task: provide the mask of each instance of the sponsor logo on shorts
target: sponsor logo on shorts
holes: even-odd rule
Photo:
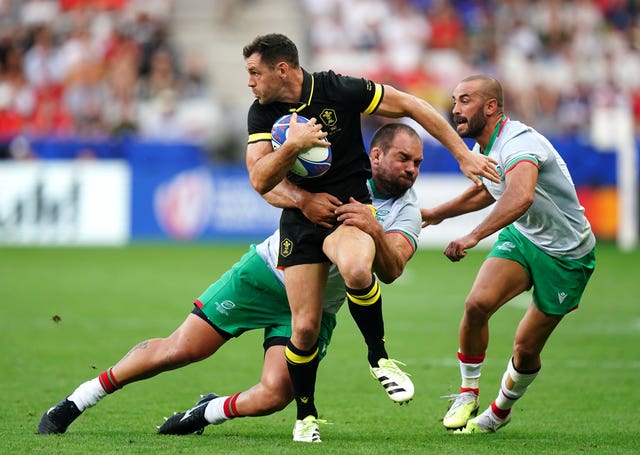
[[[564,300],[566,299],[567,295],[565,292],[558,292],[557,294],[559,303],[562,304],[563,304]]]
[[[285,238],[281,241],[280,248],[280,255],[283,257],[287,257],[292,253],[293,247],[293,243],[290,239],[286,238]]]
[[[229,300],[225,300],[221,302],[215,302],[216,308],[218,312],[227,316],[229,315],[229,311],[235,308],[235,306],[236,306],[234,302]]]
[[[502,245],[497,246],[497,249],[509,252],[516,248],[516,245],[511,242],[507,241],[506,241],[501,244]]]

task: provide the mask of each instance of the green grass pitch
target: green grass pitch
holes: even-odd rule
[[[398,282],[383,288],[387,341],[391,356],[405,362],[417,389],[412,403],[401,407],[392,403],[368,373],[365,346],[346,309],[341,312],[333,342],[319,372],[316,398],[321,416],[333,424],[321,427],[324,442],[318,446],[295,444],[290,440],[295,406],[268,417],[239,419],[206,429],[203,435],[180,437],[155,435],[155,426],[174,411],[189,408],[202,393],[229,394],[247,388],[259,380],[262,358],[261,333],[251,333],[232,341],[211,359],[128,386],[84,413],[64,435],[42,436],[34,433],[41,414],[80,384],[112,365],[140,340],[168,335],[187,316],[194,298],[242,255],[246,246],[203,245],[167,246],[140,245],[124,248],[0,248],[0,398],[0,453],[299,453],[303,452],[365,454],[430,453],[445,454],[548,453],[638,453],[640,377],[640,252],[621,253],[612,245],[598,244],[597,268],[578,311],[566,317],[543,351],[543,370],[524,398],[515,405],[512,423],[494,435],[458,436],[444,430],[440,422],[447,405],[440,396],[455,392],[460,384],[456,359],[457,329],[465,297],[486,251],[473,251],[459,264],[450,263],[439,250],[419,250]],[[494,398],[511,349],[513,333],[529,299],[522,295],[499,311],[491,321],[491,339],[481,383],[481,409]]]

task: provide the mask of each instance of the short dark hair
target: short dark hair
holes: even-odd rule
[[[460,82],[469,82],[478,80],[482,82],[481,92],[485,101],[489,99],[496,99],[498,107],[504,107],[504,97],[502,85],[498,80],[490,76],[482,74],[477,74],[465,78]]]
[[[401,123],[394,122],[396,123],[389,123],[385,124],[376,130],[370,142],[370,150],[375,147],[379,147],[385,153],[393,140],[400,131],[404,131],[409,135],[415,137],[418,141],[422,142],[422,141],[419,135],[411,126]]]
[[[289,38],[284,35],[274,33],[256,37],[252,42],[243,48],[243,55],[245,60],[255,53],[260,54],[262,61],[272,67],[280,61],[284,61],[294,68],[299,68],[299,59],[297,47]]]

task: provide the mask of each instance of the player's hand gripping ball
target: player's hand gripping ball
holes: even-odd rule
[[[291,172],[300,176],[309,178],[318,177],[324,174],[329,170],[332,160],[332,154],[330,146],[325,147],[321,146],[316,146],[303,150],[298,153],[297,158],[292,167]],[[287,139],[291,114],[288,114],[278,119],[274,124],[271,133],[273,150],[277,151]],[[297,115],[297,123],[307,123],[309,120],[303,116]],[[323,139],[328,142],[326,138]]]

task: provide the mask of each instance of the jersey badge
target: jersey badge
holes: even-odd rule
[[[285,238],[281,241],[280,248],[280,253],[282,257],[287,257],[292,253],[293,247],[293,242],[289,240],[291,239]]]
[[[319,117],[323,124],[327,126],[327,127],[331,127],[335,126],[338,120],[337,119],[337,115],[334,109],[330,109],[327,108],[323,109],[319,116]]]
[[[380,222],[383,222],[385,219],[390,213],[390,211],[385,209],[381,209],[383,210],[378,210],[375,215],[376,219]]]

